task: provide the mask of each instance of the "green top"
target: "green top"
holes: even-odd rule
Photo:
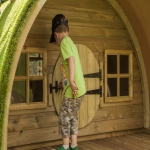
[[[75,69],[74,80],[78,88],[77,98],[85,94],[86,92],[85,82],[84,79],[81,64],[77,48],[69,36],[66,36],[66,38],[65,36],[61,42],[60,46],[61,52],[61,60],[62,58],[61,67],[62,78],[63,86],[63,93],[65,97],[69,98],[73,98],[73,95],[69,80],[69,69],[68,58],[72,56],[74,56],[75,60]]]

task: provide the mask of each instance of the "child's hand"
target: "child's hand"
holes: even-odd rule
[[[63,91],[63,86],[62,82],[59,82],[58,89]]]
[[[77,94],[78,88],[76,84],[75,81],[74,81],[70,82],[70,83],[73,94],[73,95],[75,99]]]

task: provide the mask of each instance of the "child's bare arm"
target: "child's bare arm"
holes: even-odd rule
[[[75,61],[73,56],[71,56],[68,61],[69,65],[69,73],[70,77],[69,75],[70,79],[69,77],[70,83],[74,81],[74,77],[75,65]]]
[[[74,56],[72,56],[68,59],[69,67],[69,79],[73,94],[75,94],[77,92],[78,88],[74,80],[75,66],[75,61]]]

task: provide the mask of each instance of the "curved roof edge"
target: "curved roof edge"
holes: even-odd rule
[[[2,143],[4,137],[3,133],[4,123],[5,111],[7,103],[6,99],[7,95],[8,86],[9,82],[11,66],[16,49],[17,43],[18,40],[22,30],[35,5],[38,1],[39,0],[28,0],[24,1],[20,0],[16,0],[13,2],[8,4],[1,16],[0,20],[1,24],[0,29],[0,44],[1,42],[0,49],[0,61],[1,59],[0,68],[0,85],[4,88],[0,88],[0,134],[0,150],[4,145],[3,141]]]

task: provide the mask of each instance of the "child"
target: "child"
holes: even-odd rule
[[[59,115],[59,133],[62,135],[63,145],[56,149],[58,150],[78,150],[77,141],[78,126],[78,122],[77,111],[78,111],[83,98],[85,93],[86,93],[85,83],[82,71],[80,60],[77,49],[73,42],[69,36],[69,30],[68,21],[63,14],[58,14],[53,18],[52,23],[52,33],[50,41],[50,43],[55,42],[60,47],[61,53],[60,55],[62,60],[61,67],[62,78],[63,90],[63,100]],[[71,138],[71,145],[69,148],[69,138]]]

